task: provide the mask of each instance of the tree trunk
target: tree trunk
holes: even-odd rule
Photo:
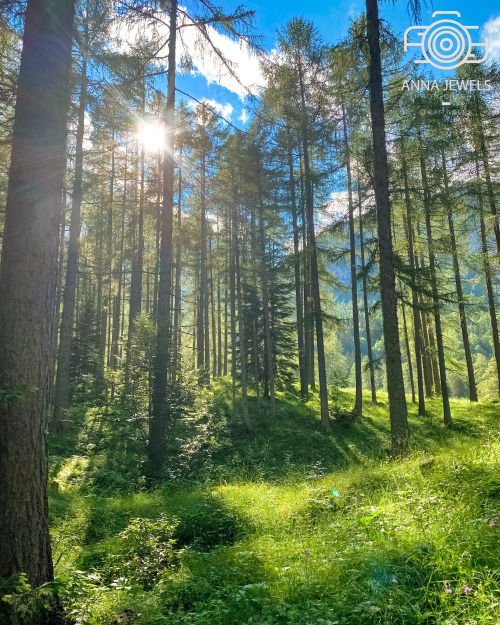
[[[47,472],[44,414],[52,369],[52,338],[54,317],[58,255],[57,245],[62,203],[63,178],[65,170],[67,120],[70,92],[69,88],[74,6],[73,0],[28,0],[26,14],[14,120],[11,160],[5,215],[0,276],[0,388],[7,394],[0,403],[0,491],[2,498],[0,509],[0,578],[6,578],[16,573],[25,572],[29,583],[36,587],[54,578],[48,525]]]
[[[118,368],[120,357],[120,327],[121,313],[122,293],[123,273],[124,247],[126,212],[127,192],[128,156],[128,139],[125,146],[125,161],[124,184],[122,207],[122,217],[119,256],[115,272],[118,284],[117,293],[114,299],[113,310],[113,323],[111,353],[111,366],[114,371]],[[114,383],[112,389],[112,397],[114,394]]]
[[[162,166],[161,156],[159,154],[158,159],[158,185],[156,205],[156,231],[155,254],[155,269],[153,295],[153,317],[157,322],[158,310],[158,298],[159,282],[160,260],[160,248],[162,216],[161,204],[162,205],[161,199],[162,189],[162,182],[161,178]]]
[[[217,376],[217,337],[215,315],[214,289],[213,266],[212,243],[212,237],[209,235],[209,247],[210,269],[210,298],[211,320],[212,349],[212,377],[214,380]],[[220,359],[220,352],[219,357]]]
[[[416,280],[413,224],[412,222],[413,218],[411,201],[408,182],[407,165],[405,158],[402,158],[402,164],[406,212],[405,227],[408,244],[408,254],[410,265],[412,304],[413,321],[414,331],[414,340],[417,374],[418,402],[418,416],[424,416],[426,411],[424,390],[423,351],[422,337]]]
[[[307,226],[305,214],[305,200],[304,183],[303,166],[301,160],[300,167],[301,199],[302,244],[303,268],[304,328],[304,363],[306,374],[306,380],[307,388],[311,387],[314,391],[315,386],[314,365],[314,322],[312,309],[309,252],[309,242],[307,232]]]
[[[208,303],[207,264],[207,237],[206,208],[205,195],[206,191],[205,184],[206,180],[205,173],[206,160],[205,153],[205,148],[203,147],[201,167],[200,210],[200,278],[197,323],[197,365],[200,372],[199,379],[199,384],[205,384],[209,383],[210,372],[207,366],[207,344],[209,350],[209,343],[208,312],[207,307]]]
[[[243,421],[246,427],[249,432],[253,431],[253,425],[250,419],[248,409],[247,386],[247,365],[246,340],[244,317],[241,283],[240,251],[239,248],[239,229],[238,225],[239,221],[238,208],[237,204],[233,209],[233,222],[232,227],[234,262],[234,269],[236,281],[236,293],[238,321],[240,358],[241,386],[242,411]]]
[[[374,155],[374,181],[378,228],[378,240],[380,260],[380,282],[388,392],[391,427],[392,451],[394,455],[400,455],[407,451],[409,436],[406,401],[400,349],[393,252],[391,232],[391,212],[389,191],[382,76],[378,6],[377,0],[366,0],[367,34],[370,53],[369,78],[370,104]]]
[[[217,376],[220,377],[222,376],[223,366],[223,361],[224,357],[222,349],[222,310],[220,282],[220,274],[218,271],[217,280],[217,339],[218,355],[219,355],[217,367]]]
[[[306,113],[305,90],[303,82],[302,68],[299,60],[299,82],[302,110],[302,141],[303,147],[306,218],[309,236],[311,277],[311,286],[316,333],[319,384],[320,392],[320,400],[321,420],[323,427],[327,432],[331,431],[329,419],[328,394],[327,383],[323,328],[323,321],[321,307],[317,250],[315,236],[314,213],[311,176],[309,162],[309,151]]]
[[[228,374],[228,332],[229,328],[228,319],[228,292],[226,286],[224,297],[224,365],[223,374],[226,378]]]
[[[85,125],[85,111],[87,96],[87,61],[84,50],[82,60],[82,67],[76,139],[75,167],[68,247],[66,277],[63,298],[63,303],[54,398],[54,405],[53,420],[51,426],[54,431],[59,432],[63,430],[66,413],[70,403],[70,365],[74,323],[76,284],[78,267],[79,244],[81,221],[82,187],[83,171],[83,144]]]
[[[500,398],[500,342],[498,330],[498,324],[496,314],[494,294],[492,280],[492,271],[489,258],[484,217],[484,211],[483,198],[480,183],[480,179],[479,162],[476,154],[476,174],[478,182],[478,187],[477,191],[480,222],[481,240],[483,263],[485,278],[488,300],[494,350],[497,371],[498,385],[498,394]]]
[[[363,299],[365,322],[365,328],[367,345],[369,373],[370,377],[371,395],[373,405],[377,405],[376,386],[375,381],[373,355],[372,350],[369,314],[367,279],[365,268],[364,243],[364,238],[362,218],[362,203],[360,187],[358,182],[359,219],[360,248],[363,294]]]
[[[481,121],[480,122],[479,141],[480,153],[483,165],[486,183],[487,194],[491,213],[494,221],[494,232],[497,246],[497,250],[500,254],[500,229],[498,217],[495,200],[495,196],[491,176],[491,170],[489,161],[489,157]]]
[[[342,100],[342,106],[343,128],[347,178],[348,198],[348,210],[350,246],[351,286],[352,309],[353,319],[353,334],[355,357],[355,402],[353,413],[356,416],[362,416],[362,367],[360,337],[358,300],[357,291],[357,281],[356,258],[354,221],[354,206],[352,192],[352,181],[351,168],[350,149],[347,128],[347,123],[345,105]]]
[[[266,247],[264,217],[264,212],[261,173],[262,175],[260,158],[257,156],[257,182],[259,198],[259,206],[258,204],[260,258],[263,304],[264,329],[267,370],[267,379],[269,384],[269,388],[271,411],[271,416],[275,418],[276,412],[275,387],[274,372],[272,335],[271,330],[269,308],[268,273],[266,258]]]
[[[112,321],[112,287],[113,265],[113,220],[114,198],[115,166],[115,136],[113,130],[112,137],[111,160],[110,185],[110,191],[108,215],[107,226],[107,244],[108,268],[108,319],[107,323],[108,327],[107,332],[108,336],[107,341],[107,366],[111,367],[111,347],[112,341],[111,337]]]
[[[446,376],[446,370],[441,320],[441,316],[439,310],[439,299],[435,264],[434,247],[434,243],[432,238],[431,215],[431,199],[429,190],[421,140],[419,135],[420,149],[420,166],[424,191],[424,200],[426,231],[428,247],[430,276],[433,302],[433,309],[435,325],[441,390],[443,405],[443,412],[444,422],[447,427],[452,427],[452,422]]]
[[[176,253],[175,266],[175,301],[173,325],[173,354],[172,383],[174,384],[180,371],[181,361],[181,339],[180,322],[182,307],[181,280],[182,242],[181,236],[182,228],[182,143],[179,147],[178,162],[179,162],[178,183],[178,196]]]
[[[443,175],[449,227],[451,243],[455,281],[456,286],[460,320],[468,377],[470,401],[477,402],[478,400],[473,363],[468,332],[463,292],[461,280],[455,233],[453,219],[451,200],[449,194],[449,187],[444,150],[442,150],[442,157]]]
[[[134,327],[134,323],[137,316],[141,313],[142,303],[143,260],[144,256],[144,214],[145,192],[145,150],[144,141],[142,141],[140,155],[140,184],[139,201],[138,224],[138,229],[137,252],[131,278],[129,318],[129,326],[128,337],[129,349]],[[143,84],[142,115],[145,116],[145,84]]]
[[[157,317],[156,352],[154,367],[154,376],[152,406],[152,413],[150,418],[147,457],[146,477],[150,485],[161,476],[165,459],[165,444],[170,413],[167,395],[168,373],[170,358],[169,350],[172,248],[174,181],[174,168],[175,164],[174,153],[175,105],[176,37],[177,0],[171,0],[169,20],[168,66],[167,75],[167,98],[165,114],[166,131],[163,166],[163,203],[161,215],[161,236]]]
[[[404,304],[404,301],[401,305],[402,312],[403,322],[404,335],[407,358],[409,373],[412,398],[412,403],[416,403],[414,380],[412,363],[407,326]]]
[[[235,256],[235,218],[232,217],[229,225],[230,247],[230,257],[229,261],[230,265],[229,269],[230,277],[229,291],[230,297],[230,324],[231,346],[231,370],[232,392],[232,398],[233,416],[236,417],[236,388],[237,366],[237,353],[236,330],[236,279]],[[236,210],[233,206],[232,211]]]
[[[301,399],[307,399],[308,393],[304,338],[304,322],[301,279],[299,243],[299,237],[295,188],[295,183],[290,129],[287,125],[288,151],[289,181],[290,190],[291,208],[293,223],[294,266],[295,287],[297,326],[298,354],[299,362],[300,390]]]

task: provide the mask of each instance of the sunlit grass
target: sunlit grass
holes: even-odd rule
[[[349,429],[335,424],[332,437],[323,435],[317,414],[317,395],[304,406],[283,393],[277,402],[282,415],[273,423],[266,409],[258,416],[253,401],[251,407],[258,434],[246,435],[239,424],[232,424],[231,442],[213,460],[218,466],[211,479],[198,485],[174,484],[154,492],[92,494],[79,490],[89,466],[76,457],[61,463],[57,477],[62,487],[50,497],[56,558],[62,554],[55,572],[73,579],[77,569],[82,588],[75,609],[82,623],[101,625],[113,623],[121,609],[132,609],[137,623],[216,625],[287,623],[291,625],[364,624],[497,625],[500,621],[499,595],[500,547],[500,439],[499,406],[495,403],[472,405],[464,401],[452,401],[455,428],[449,432],[442,424],[439,399],[428,402],[429,416],[417,418],[415,407],[409,406],[413,446],[404,462],[390,459],[386,397],[380,394],[381,406],[371,406],[366,395],[365,416]],[[178,546],[184,549],[179,565],[161,573],[161,581],[148,590],[124,579],[110,584],[106,577],[111,554],[123,552],[122,532],[136,518],[156,519],[162,516],[178,519]],[[339,410],[348,408],[353,399],[352,391],[342,391],[333,399]],[[422,461],[433,458],[434,463],[421,466]]]

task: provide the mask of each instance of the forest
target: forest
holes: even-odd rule
[[[143,0],[1,0],[0,17],[0,625],[498,625],[500,621],[500,337],[498,328],[500,271],[500,66],[476,47],[449,71],[415,62],[399,29],[383,17],[392,3],[365,0],[341,39],[327,40],[314,22],[298,14],[277,28],[271,47],[263,44],[253,7],[205,0]],[[237,121],[232,109],[187,87],[203,66],[218,84],[232,84],[244,109]],[[412,0],[396,3],[410,25],[425,22],[437,7]]]

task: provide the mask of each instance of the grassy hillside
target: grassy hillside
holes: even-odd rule
[[[365,416],[349,428],[334,424],[331,437],[320,429],[316,396],[304,406],[293,396],[280,395],[278,416],[272,422],[263,403],[259,415],[256,397],[251,399],[251,412],[256,432],[248,435],[232,417],[227,404],[228,390],[224,385],[198,398],[196,415],[183,418],[171,434],[169,481],[153,493],[140,488],[142,441],[135,428],[119,412],[74,414],[79,429],[52,442],[51,514],[58,589],[67,607],[79,624],[108,625],[116,623],[217,625],[270,624],[311,625],[404,624],[500,624],[499,592],[500,564],[500,404],[471,405],[465,401],[453,401],[454,431],[444,430],[438,400],[431,402],[427,418],[417,418],[415,406],[411,410],[412,451],[403,462],[388,458],[388,405],[371,406],[366,396]],[[354,402],[348,389],[332,396],[338,413]]]

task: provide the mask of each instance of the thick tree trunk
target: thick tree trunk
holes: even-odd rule
[[[463,290],[462,286],[456,241],[453,219],[451,200],[449,194],[449,186],[444,149],[441,154],[442,158],[443,174],[444,184],[451,244],[455,281],[456,286],[460,320],[468,377],[470,401],[477,402],[478,400],[473,363],[468,332]]]
[[[28,0],[18,83],[2,249],[0,280],[0,388],[15,399],[0,401],[0,491],[2,498],[0,509],[0,579],[23,571],[32,585],[38,586],[53,579],[53,570],[48,526],[47,477],[44,413],[47,406],[47,393],[52,372],[52,338],[54,317],[58,255],[57,245],[62,203],[63,178],[65,170],[67,121],[74,7],[73,0]]]
[[[81,221],[82,188],[83,174],[83,144],[85,125],[85,111],[87,96],[87,61],[84,50],[82,61],[82,68],[76,138],[75,167],[68,247],[65,286],[63,294],[63,304],[57,365],[57,370],[54,397],[54,405],[53,420],[51,426],[54,431],[61,432],[64,426],[65,416],[70,403],[70,365],[74,323],[75,301]]]
[[[443,412],[444,422],[447,427],[452,427],[452,422],[447,383],[442,330],[441,321],[441,317],[439,309],[439,297],[437,283],[434,250],[434,243],[432,237],[431,214],[431,200],[420,136],[419,135],[420,149],[420,166],[424,191],[424,200],[426,231],[428,247],[430,276],[433,302],[433,309],[435,325],[439,370],[439,374],[443,407]]]
[[[152,404],[152,413],[150,418],[147,457],[146,477],[150,485],[161,476],[165,459],[165,445],[170,413],[167,395],[168,373],[170,361],[169,349],[171,284],[172,274],[172,241],[174,185],[174,169],[175,163],[174,154],[176,47],[177,0],[170,1],[167,85],[167,98],[165,116],[166,135],[163,168],[163,204],[161,214],[161,240],[159,264],[159,275],[156,348]]]
[[[369,76],[370,105],[373,137],[375,195],[377,208],[378,238],[380,261],[380,274],[381,296],[388,392],[391,427],[392,450],[394,455],[400,455],[407,451],[409,436],[406,401],[400,349],[393,251],[391,232],[391,212],[389,191],[382,76],[378,6],[377,0],[366,0],[367,34],[370,53]]]
[[[351,293],[353,321],[353,335],[355,358],[355,402],[353,413],[356,416],[362,416],[362,367],[360,337],[357,286],[356,252],[355,245],[354,208],[352,189],[351,161],[350,156],[350,150],[347,127],[346,111],[344,103],[342,100],[343,131],[346,165],[348,196],[348,210],[350,250],[351,286]]]

